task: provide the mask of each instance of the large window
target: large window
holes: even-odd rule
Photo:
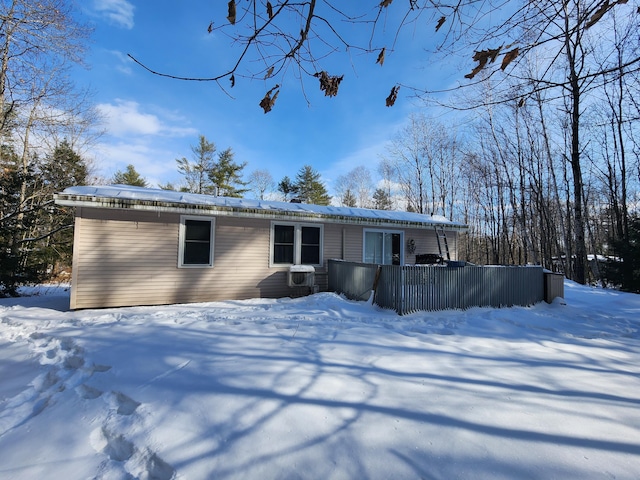
[[[295,264],[318,265],[322,265],[322,236],[323,230],[322,226],[293,223],[273,223],[271,237],[271,265],[288,265]]]
[[[403,252],[402,250],[404,233],[400,231],[370,230],[364,229],[364,236],[363,262],[390,265],[402,265]]]
[[[208,267],[213,265],[213,244],[214,220],[209,218],[181,216],[180,230],[179,267]]]

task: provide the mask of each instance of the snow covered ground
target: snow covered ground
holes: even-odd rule
[[[415,314],[404,317],[327,293],[296,299],[234,301],[157,307],[125,308],[68,312],[68,291],[39,289],[36,296],[0,300],[0,479],[482,479],[636,479],[640,477],[640,296],[589,288],[566,282],[566,300],[530,308],[480,309]]]

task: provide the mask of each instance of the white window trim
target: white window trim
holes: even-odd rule
[[[366,233],[375,233],[400,234],[400,264],[402,267],[405,263],[405,252],[404,247],[405,230],[395,230],[379,229],[363,228],[362,259],[362,263],[366,262],[365,261]]]
[[[179,236],[178,266],[178,268],[209,268],[214,266],[214,254],[215,218],[211,217],[188,215],[180,215]],[[210,262],[207,264],[183,264],[184,256],[185,234],[185,220],[209,221],[211,225],[210,232]]]
[[[321,267],[323,264],[324,238],[324,225],[322,224],[280,221],[272,221],[270,229],[269,262],[269,267],[281,267],[291,265],[290,263],[274,263],[273,252],[274,254],[274,244],[275,236],[274,231],[276,225],[290,226],[294,226],[294,261],[293,265],[301,265],[301,259],[302,227],[320,228],[320,232],[319,257],[320,263],[312,265],[316,267]]]

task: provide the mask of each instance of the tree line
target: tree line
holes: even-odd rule
[[[62,266],[70,266],[73,212],[53,205],[53,193],[72,185],[88,183],[91,175],[91,167],[78,152],[85,148],[98,133],[95,128],[97,117],[85,91],[76,87],[69,78],[69,69],[81,61],[91,30],[73,19],[71,5],[60,0],[45,0],[37,2],[26,0],[6,0],[0,6],[0,294],[15,294],[17,285],[58,275]]]
[[[259,66],[254,76],[264,78],[287,73],[292,62],[304,68],[325,57],[318,46],[340,51],[317,25],[337,27],[328,35],[348,49],[358,48],[344,31],[367,25],[375,31],[379,19],[398,8],[407,9],[398,28],[421,21],[425,12],[437,12],[436,32],[447,32],[443,50],[472,49],[475,66],[445,104],[460,114],[447,124],[427,117],[428,108],[410,118],[406,127],[395,136],[375,173],[359,166],[333,181],[333,198],[313,166],[305,165],[294,178],[275,182],[267,170],[258,170],[243,178],[244,163],[237,163],[231,149],[220,151],[202,135],[191,156],[175,160],[184,182],[163,187],[217,195],[267,197],[275,190],[282,200],[383,209],[404,209],[463,221],[471,227],[460,243],[460,257],[475,263],[521,264],[533,262],[558,271],[579,282],[598,281],[633,291],[640,291],[639,249],[640,147],[638,142],[640,51],[637,36],[640,15],[628,3],[568,0],[561,2],[528,2],[494,25],[478,31],[472,18],[482,18],[472,2],[459,2],[453,11],[445,4],[376,2],[372,18],[359,16],[360,5],[342,6],[335,2],[279,3],[263,12],[263,1],[237,5],[246,13],[214,28],[244,28],[241,22],[249,22],[259,35],[229,35],[238,45],[255,48],[272,45],[281,52],[261,58],[275,62],[270,66],[247,56],[238,59]],[[53,204],[52,193],[71,185],[94,182],[94,167],[83,158],[98,132],[96,115],[84,92],[69,81],[69,68],[80,61],[91,30],[74,19],[69,2],[62,0],[8,0],[1,3],[0,18],[0,290],[14,294],[16,284],[54,275],[61,265],[70,265],[72,213]],[[309,70],[328,97],[336,95],[343,76]],[[147,184],[131,165],[110,179],[116,183]],[[374,35],[365,50],[384,64],[385,47],[377,48]],[[404,85],[427,102],[440,93]],[[280,86],[269,90],[266,107],[273,108]],[[273,36],[289,41],[294,50],[278,48]],[[302,20],[302,30],[295,22],[278,24],[283,18]],[[234,70],[212,80],[226,78],[235,83]],[[492,2],[485,2],[488,12],[500,13]]]
[[[431,31],[432,52],[469,58],[475,63],[453,89],[459,95],[404,83],[400,77],[384,102],[393,107],[401,86],[422,99],[457,110],[473,110],[479,119],[476,143],[468,159],[471,167],[460,172],[491,176],[495,179],[484,190],[479,208],[489,205],[483,230],[489,232],[484,250],[487,260],[541,259],[555,257],[569,278],[583,284],[594,277],[602,278],[597,261],[591,261],[587,253],[596,251],[599,234],[592,207],[599,192],[590,188],[593,177],[606,177],[604,197],[613,211],[610,219],[615,230],[608,242],[622,252],[631,248],[637,200],[627,195],[637,162],[634,125],[638,119],[637,90],[640,56],[637,34],[640,24],[638,7],[627,1],[575,0],[528,2],[450,2],[373,0],[351,4],[329,0],[321,2],[268,2],[253,0],[212,6],[208,33],[223,32],[228,39],[233,61],[208,77],[177,76],[151,68],[138,59],[130,57],[151,73],[185,81],[215,81],[222,89],[235,87],[238,79],[260,79],[274,82],[258,105],[268,114],[276,105],[277,97],[291,75],[303,82],[316,80],[327,98],[337,96],[346,73],[326,70],[329,58],[342,57],[342,68],[352,62],[352,51],[382,67],[402,38],[402,30]],[[422,188],[431,182],[422,166],[414,164],[418,191],[411,208],[423,208]],[[621,273],[627,285],[634,277],[634,268],[628,256]],[[543,241],[535,237],[531,222],[546,221],[545,230]],[[497,120],[506,111],[507,120],[519,122],[508,133]],[[543,220],[528,210],[533,200]],[[591,115],[598,111],[605,115],[601,124]],[[599,146],[595,155],[590,152],[604,139],[608,146]],[[511,177],[514,160],[518,176]],[[563,212],[552,216],[552,207]],[[602,163],[596,156],[608,156]]]
[[[530,101],[488,107],[485,115],[457,129],[421,114],[412,114],[405,127],[394,136],[375,171],[361,165],[332,180],[333,197],[329,198],[321,176],[309,166],[302,167],[294,181],[285,176],[279,183],[265,170],[253,171],[246,181],[240,180],[242,168],[233,170],[239,183],[226,194],[312,203],[367,208],[404,210],[461,221],[469,225],[469,231],[461,236],[458,256],[475,264],[534,264],[575,277],[574,203],[570,169],[565,143],[570,136],[562,115],[540,103]],[[584,177],[584,211],[586,222],[585,237],[588,245],[587,280],[638,292],[640,223],[637,203],[640,198],[640,163],[637,153],[627,154],[623,169],[624,152],[639,152],[636,125],[626,121],[621,137],[616,120],[617,110],[606,109],[607,102],[595,104],[583,117],[591,126],[592,141]],[[203,145],[210,145],[202,136],[198,147],[194,147],[194,161],[176,160],[184,173],[197,171]],[[213,180],[219,175],[210,175],[204,190],[196,190],[197,181],[186,181],[181,190],[208,193],[216,191]],[[314,188],[320,188],[320,195],[315,197]]]

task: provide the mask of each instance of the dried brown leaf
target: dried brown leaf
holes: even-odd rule
[[[273,73],[274,69],[274,66],[271,66],[266,73],[264,77],[264,79],[267,79],[271,77]]]
[[[233,73],[230,78],[231,87],[233,88],[235,85],[235,76]]]
[[[272,19],[273,17],[273,9],[272,4],[268,1],[267,0],[266,8],[269,19]]]
[[[525,100],[523,96],[519,101],[517,105],[518,108],[522,108],[524,106],[525,102]]]
[[[444,16],[442,16],[438,21],[437,25],[436,26],[436,32],[439,30],[446,21],[446,17]]]
[[[392,88],[389,95],[386,99],[386,106],[389,107],[393,106],[395,104],[400,86],[398,85],[397,85],[393,87]]]
[[[382,0],[380,4],[380,7],[387,7],[391,4],[393,0]]]
[[[586,24],[585,28],[589,28],[597,23],[604,15],[608,10],[612,8],[615,4],[609,4],[609,0],[605,0],[601,6],[598,9],[592,16]]]
[[[472,58],[473,60],[478,62],[479,64],[474,68],[470,74],[465,75],[465,78],[473,79],[475,75],[481,71],[489,61],[493,63],[497,57],[502,47],[495,49],[490,49],[478,51],[475,52]]]
[[[465,75],[464,77],[468,79],[473,79],[478,72],[483,68],[481,67],[476,67],[470,73]]]
[[[385,52],[386,48],[382,48],[377,58],[376,63],[378,63],[382,66],[384,62],[385,58]]]
[[[315,77],[319,78],[320,84],[320,90],[325,92],[325,96],[336,96],[338,93],[339,86],[344,76],[331,76],[324,71],[322,71],[314,74]]]
[[[207,30],[209,34],[212,33],[213,27],[213,21],[211,21],[209,25]]]
[[[519,47],[518,49],[517,47],[512,50],[506,53],[503,59],[501,66],[501,70],[505,70],[510,63],[519,55]]]
[[[489,49],[478,52],[475,52],[473,59],[480,62],[486,64],[489,59],[493,63],[499,54],[502,47],[495,49]]]
[[[589,28],[596,24],[608,11],[618,4],[627,4],[629,0],[618,0],[611,3],[607,0],[605,0],[597,11],[593,15],[586,24],[585,28]],[[640,13],[640,6],[637,11]]]
[[[228,14],[227,18],[229,22],[233,25],[236,23],[236,5],[235,0],[230,0],[228,3]]]
[[[271,111],[279,94],[279,85],[277,85],[267,92],[259,104],[262,109],[263,109],[265,114]],[[274,90],[277,90],[273,96],[271,96]]]

